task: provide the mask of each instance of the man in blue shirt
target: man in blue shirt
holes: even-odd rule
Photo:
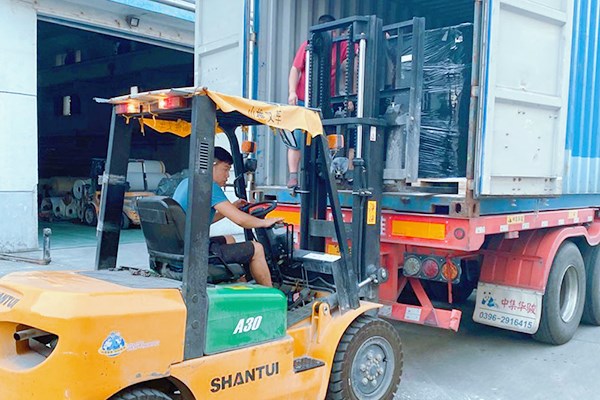
[[[222,189],[228,180],[233,160],[231,154],[221,147],[214,147],[213,181],[210,218],[213,223],[225,218],[230,220],[245,229],[260,228],[267,228],[278,222],[282,222],[282,218],[270,218],[260,219],[238,209],[247,203],[240,199],[232,203],[227,198]],[[266,260],[264,250],[261,244],[255,241],[236,243],[233,237],[229,236],[210,237],[209,251],[219,256],[224,262],[245,265],[249,265],[249,272],[258,284],[271,287],[272,283],[270,272]],[[180,182],[172,198],[179,203],[186,213],[188,206],[188,178]]]

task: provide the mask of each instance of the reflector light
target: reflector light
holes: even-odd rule
[[[414,257],[407,257],[404,262],[403,269],[405,277],[406,276],[414,276],[418,274],[421,268],[421,262],[418,258]]]
[[[439,273],[439,269],[440,269],[438,264],[435,260],[431,259],[428,259],[423,262],[422,266],[422,270],[425,276],[429,278],[435,278]]]
[[[338,150],[344,147],[344,139],[343,135],[329,135],[327,136],[328,142],[328,146],[330,150]]]
[[[163,98],[159,99],[158,104],[158,108],[161,109],[173,109],[180,108],[184,107],[185,103],[185,99],[182,97],[165,97],[167,98]]]
[[[244,141],[243,143],[242,141],[241,151],[244,153],[255,153],[256,151],[256,143],[251,141]]]
[[[115,106],[115,110],[116,114],[131,114],[139,112],[139,105],[136,103],[123,103]]]
[[[458,268],[454,263],[452,263],[446,262],[442,267],[442,275],[446,281],[453,281],[457,278],[459,273]]]

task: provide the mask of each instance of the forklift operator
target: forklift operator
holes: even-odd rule
[[[267,228],[283,220],[282,218],[268,218],[260,219],[238,209],[248,203],[244,200],[240,199],[232,203],[228,200],[222,189],[227,181],[233,161],[231,154],[222,147],[214,147],[213,181],[211,205],[211,218],[213,223],[225,218],[230,220],[245,229],[260,228]],[[218,256],[226,263],[236,263],[244,266],[251,275],[259,285],[272,287],[271,275],[266,260],[263,246],[255,241],[236,243],[232,236],[210,237],[209,252]],[[188,205],[188,179],[186,178],[179,184],[174,193],[173,199],[181,205],[185,213]]]

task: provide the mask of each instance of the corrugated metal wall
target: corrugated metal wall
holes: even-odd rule
[[[259,0],[259,27],[258,38],[259,66],[258,99],[282,103],[287,103],[288,91],[287,77],[297,47],[308,37],[308,28],[317,22],[318,17],[323,14],[330,14],[337,18],[341,18],[356,15],[376,15],[383,19],[385,24],[406,20],[416,16],[425,16],[427,20],[427,27],[432,28],[472,21],[474,0],[454,0],[450,2],[443,0]],[[286,181],[287,165],[286,151],[280,140],[273,140],[271,133],[263,130],[258,132],[258,140],[261,141],[257,177],[258,184],[282,184]]]
[[[260,0],[259,41],[259,71],[258,98],[281,103],[287,103],[288,93],[288,86],[287,81],[289,70],[297,48],[308,36],[309,26],[316,24],[318,17],[323,14],[331,14],[338,18],[350,15],[361,14],[369,14],[385,8],[392,8],[395,13],[396,2],[387,0],[369,1],[351,0],[347,1],[339,0]],[[261,143],[258,156],[260,161],[257,173],[257,183],[262,184],[281,184],[286,181],[287,167],[287,152],[280,140],[274,140],[270,132],[266,130],[260,130],[258,139]]]
[[[564,193],[568,194],[589,193],[600,193],[600,52],[600,7],[597,0],[576,0],[575,5],[575,17],[574,24],[570,91],[566,149],[566,163],[564,189]]]

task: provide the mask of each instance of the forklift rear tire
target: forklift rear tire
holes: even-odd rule
[[[392,399],[400,383],[403,364],[403,357],[401,339],[395,328],[388,322],[378,318],[362,315],[352,322],[342,337],[335,353],[326,400],[367,400]]]
[[[572,241],[565,241],[559,248],[553,260],[545,293],[542,300],[542,308],[540,325],[537,332],[533,336],[535,340],[548,344],[559,345],[566,343],[573,337],[582,317],[585,299],[586,281],[583,257],[577,246]]]
[[[136,388],[134,389],[130,389],[111,397],[109,400],[172,400],[172,398],[166,394],[157,390],[148,388]]]

